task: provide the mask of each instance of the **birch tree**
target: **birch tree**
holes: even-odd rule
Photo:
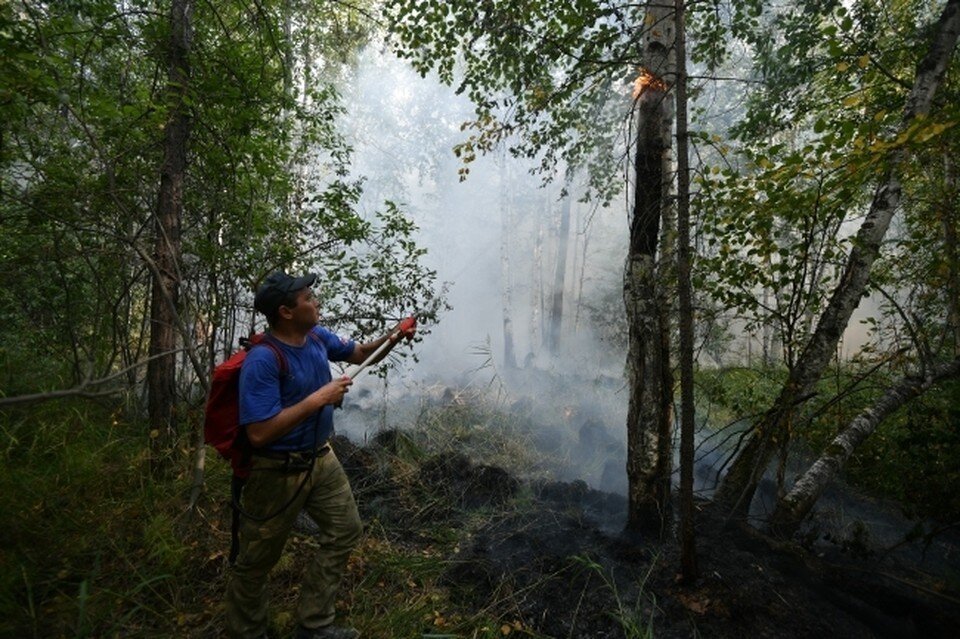
[[[654,527],[664,534],[670,518],[670,478],[672,469],[673,397],[673,380],[670,361],[670,336],[668,290],[664,275],[673,256],[662,239],[671,233],[672,151],[673,104],[667,81],[675,73],[673,14],[669,7],[657,5],[649,8],[644,19],[647,26],[642,55],[643,65],[636,83],[636,122],[633,193],[629,251],[624,274],[624,297],[629,329],[629,344],[626,364],[630,391],[627,421],[629,500],[628,527],[638,529]]]
[[[788,493],[778,501],[769,523],[769,528],[776,534],[789,537],[796,531],[804,518],[808,515],[828,484],[835,479],[851,456],[887,417],[940,382],[960,375],[960,357],[951,361],[940,363],[914,374],[905,376],[885,391],[879,399],[844,426],[830,444],[810,467],[795,483]]]
[[[562,174],[588,167],[585,189],[593,200],[606,204],[625,191],[624,170],[632,181],[628,211],[630,253],[624,264],[624,309],[632,324],[628,362],[631,398],[628,425],[631,526],[661,528],[668,514],[672,388],[669,363],[669,306],[656,280],[671,261],[662,247],[663,238],[672,241],[669,157],[672,115],[663,79],[671,50],[672,20],[654,18],[653,11],[667,17],[670,11],[630,3],[511,0],[476,5],[433,1],[394,0],[387,2],[388,27],[401,55],[422,73],[436,71],[442,81],[455,85],[476,104],[476,118],[465,126],[467,139],[460,147],[473,153],[490,151],[503,143],[513,155],[537,159],[537,171],[547,183]],[[639,98],[635,110],[625,81],[636,77],[641,63],[653,74],[653,86]],[[631,130],[625,144],[624,128]]]
[[[788,434],[797,406],[808,398],[834,353],[838,342],[866,289],[871,269],[900,200],[901,191],[900,174],[907,157],[907,148],[894,142],[886,155],[884,174],[877,185],[867,215],[861,225],[845,263],[843,273],[811,337],[804,347],[777,399],[755,426],[743,449],[734,460],[715,497],[717,504],[739,516],[745,516],[757,486],[772,456]],[[907,98],[899,133],[905,136],[918,120],[929,113],[935,95],[954,50],[960,25],[960,0],[949,0],[935,25],[929,50],[919,64],[911,90]]]

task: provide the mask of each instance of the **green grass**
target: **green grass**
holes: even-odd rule
[[[169,496],[150,482],[143,447],[147,441],[110,411],[92,404],[50,405],[27,412],[10,412],[2,416],[6,439],[4,467],[0,475],[0,497],[4,520],[0,528],[0,562],[9,568],[3,575],[16,575],[19,579],[5,578],[0,586],[0,633],[12,636],[106,636],[131,630],[130,625],[167,617],[159,605],[174,598],[172,583],[177,568],[174,556],[184,557],[183,545],[174,532]]]
[[[654,622],[659,609],[654,595],[647,587],[647,582],[657,563],[656,556],[650,563],[649,569],[637,585],[637,596],[632,604],[623,600],[612,574],[608,574],[602,566],[587,556],[582,555],[571,558],[577,563],[596,573],[602,581],[605,588],[610,590],[617,604],[617,609],[609,613],[619,624],[624,633],[625,639],[654,639]]]
[[[123,419],[118,409],[83,402],[51,404],[0,414],[0,448],[4,457],[0,474],[0,568],[0,637],[222,637],[226,557],[229,544],[229,466],[208,450],[206,490],[195,513],[186,511],[192,460],[184,445],[171,478],[156,481],[149,472],[147,427]],[[480,525],[478,511],[458,521],[420,522],[423,529],[415,541],[398,542],[399,533],[373,518],[359,550],[352,556],[338,609],[368,637],[396,638],[425,636],[502,637],[505,622],[494,614],[462,609],[438,581],[465,532],[462,526]],[[397,455],[380,454],[384,480],[396,483],[405,504],[419,505],[423,499],[443,500],[415,482],[416,466],[425,457],[454,449],[465,440],[478,447],[488,464],[525,451],[523,446],[510,444],[506,417],[483,409],[459,409],[429,415],[422,430],[406,435]],[[315,544],[312,538],[294,535],[271,578],[271,636],[283,637],[292,632],[300,577]],[[438,512],[454,512],[456,507],[447,503]],[[511,635],[529,636],[509,626]]]

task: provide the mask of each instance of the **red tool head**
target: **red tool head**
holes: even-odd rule
[[[398,331],[409,340],[413,338],[416,328],[416,320],[414,315],[412,315],[399,322]]]

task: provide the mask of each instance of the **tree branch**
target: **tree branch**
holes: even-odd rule
[[[176,350],[160,353],[137,362],[132,365],[111,374],[105,377],[94,380],[85,380],[74,388],[49,391],[17,396],[0,398],[0,407],[10,406],[20,404],[46,401],[71,397],[93,398],[107,396],[123,392],[127,388],[117,388],[100,391],[93,391],[88,389],[101,385],[124,375],[130,371],[146,364],[151,360],[180,352],[185,349],[176,349]]]

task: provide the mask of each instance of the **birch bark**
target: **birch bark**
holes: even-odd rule
[[[789,432],[789,426],[797,405],[807,398],[829,362],[846,327],[864,292],[872,266],[901,197],[900,168],[906,158],[906,149],[898,148],[890,152],[886,173],[876,190],[869,211],[858,232],[841,278],[814,332],[801,353],[776,401],[760,420],[744,448],[731,465],[715,496],[715,503],[739,518],[745,518],[757,486],[775,451]],[[919,116],[927,114],[956,44],[960,25],[960,0],[949,0],[936,25],[934,38],[930,49],[918,66],[916,78],[906,104],[901,130],[905,130]]]

